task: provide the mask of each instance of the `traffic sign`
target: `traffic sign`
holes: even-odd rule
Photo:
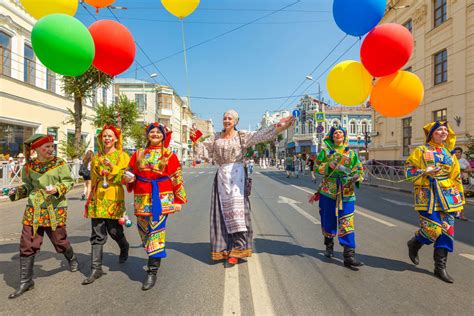
[[[315,120],[317,123],[321,123],[325,121],[325,113],[323,112],[317,112],[314,114]]]
[[[301,112],[299,110],[295,109],[292,113],[293,117],[298,118],[301,116]]]
[[[316,129],[316,131],[319,135],[320,134],[324,133],[324,126],[322,125],[318,125]]]

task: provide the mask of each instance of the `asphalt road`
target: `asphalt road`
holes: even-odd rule
[[[408,260],[406,242],[417,228],[417,215],[412,209],[412,197],[408,194],[363,186],[358,192],[356,227],[357,257],[366,264],[357,271],[353,271],[342,266],[342,247],[336,245],[336,258],[328,259],[322,255],[324,247],[316,207],[307,203],[307,197],[316,187],[308,178],[287,179],[281,171],[259,170],[253,175],[254,185],[251,198],[254,230],[255,255],[246,262],[234,267],[227,267],[221,263],[212,263],[209,257],[209,200],[215,168],[185,169],[186,188],[190,202],[180,213],[169,216],[167,228],[168,258],[164,259],[155,288],[147,292],[140,291],[147,257],[140,244],[139,237],[135,226],[126,229],[126,235],[132,246],[129,259],[125,264],[118,264],[118,246],[110,238],[105,246],[104,265],[107,274],[91,285],[83,286],[81,282],[89,272],[89,244],[90,222],[82,217],[83,202],[79,200],[81,191],[76,189],[69,193],[68,233],[79,258],[81,272],[68,273],[63,255],[57,255],[47,237],[35,262],[35,289],[14,300],[8,300],[7,296],[19,282],[18,248],[21,217],[24,205],[23,201],[0,204],[2,223],[0,237],[0,314],[32,314],[38,312],[52,314],[152,314],[175,315],[203,314],[210,315],[321,315],[442,314],[473,315],[474,305],[471,292],[474,279],[474,222],[456,222],[455,252],[448,257],[448,270],[455,280],[454,284],[447,284],[433,277],[432,246],[424,246],[420,252],[420,265],[416,267]],[[465,214],[474,219],[474,207],[468,206]],[[127,196],[127,206],[132,213],[131,197]]]

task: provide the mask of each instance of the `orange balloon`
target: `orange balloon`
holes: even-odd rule
[[[98,10],[99,8],[103,8],[111,5],[117,0],[85,0],[86,3],[94,7]]]
[[[372,90],[370,101],[371,106],[379,113],[387,117],[400,117],[408,114],[415,110],[422,102],[424,95],[424,87],[422,82],[418,76],[413,73],[406,71],[399,71],[391,75],[380,78],[375,84]]]

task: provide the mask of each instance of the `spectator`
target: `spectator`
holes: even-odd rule
[[[466,193],[466,186],[469,185],[470,181],[469,179],[472,172],[472,168],[467,160],[463,157],[462,158],[463,151],[461,147],[456,147],[454,150],[459,163],[460,167],[462,182]],[[468,221],[464,214],[464,210],[462,210],[459,215],[459,218],[464,221]]]
[[[16,164],[13,158],[14,157],[9,157],[8,162],[8,171],[11,179],[13,179],[15,177],[17,169],[16,168]]]

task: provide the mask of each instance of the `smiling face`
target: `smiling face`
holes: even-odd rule
[[[104,146],[105,149],[110,149],[114,147],[115,147],[115,143],[117,142],[117,139],[113,131],[109,129],[107,129],[103,131],[102,136],[102,142]]]
[[[344,141],[344,136],[345,138],[343,131],[339,130],[336,130],[333,134],[333,140],[334,144],[338,145],[338,146],[342,144]]]
[[[148,140],[152,146],[157,146],[162,143],[163,139],[163,135],[157,126],[156,128],[153,128],[148,134]]]
[[[442,144],[445,140],[446,141],[448,134],[448,130],[446,126],[441,126],[435,130],[432,135],[432,139],[434,143],[438,144]]]
[[[226,113],[223,118],[223,125],[225,130],[228,131],[234,129],[235,125],[236,125],[236,121],[235,120],[230,114]]]
[[[37,154],[37,158],[43,161],[52,160],[50,159],[54,158],[55,151],[54,144],[53,142],[48,142],[35,149],[35,150]]]

